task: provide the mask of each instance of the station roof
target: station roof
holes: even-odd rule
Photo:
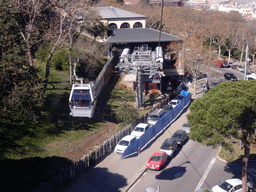
[[[136,18],[134,19],[142,18],[146,19],[147,17],[143,15],[138,14],[128,11],[114,7],[110,6],[105,6],[107,7],[97,7],[94,9],[98,10],[100,16],[104,18],[105,19],[127,19]]]
[[[154,30],[156,29],[146,28],[125,28],[123,29],[118,29],[113,31],[113,32],[106,41],[106,43],[139,43],[137,42],[144,43],[159,42],[159,38],[160,40],[160,42],[166,42],[180,41],[184,40],[178,37],[162,32],[161,33],[161,39],[160,36],[160,31]]]

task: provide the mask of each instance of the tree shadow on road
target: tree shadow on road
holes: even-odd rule
[[[242,160],[243,156],[240,157],[240,158],[236,160],[226,164],[225,169],[224,167],[224,171],[229,172],[227,173],[231,173],[233,174],[233,178],[240,178],[241,180],[242,176]],[[248,165],[248,168],[254,168],[254,170],[256,166],[256,162],[255,160],[256,154],[250,154]]]
[[[73,162],[66,158],[55,156],[43,158],[38,157],[32,158],[28,158],[17,160],[6,159],[1,162],[3,167],[5,167],[4,175],[2,185],[6,185],[6,189],[8,188],[9,191],[37,191],[39,188],[44,189],[41,191],[59,190],[61,187],[53,186],[49,185],[50,181],[58,175],[62,174],[66,171],[69,171],[69,167],[73,166]],[[9,184],[15,181],[19,181],[19,184]],[[42,183],[47,184],[42,188]]]

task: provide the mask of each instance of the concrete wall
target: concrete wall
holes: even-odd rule
[[[130,27],[130,28],[134,28],[133,27],[136,22],[140,22],[142,24],[142,28],[145,28],[146,27],[146,23],[145,19],[138,19],[132,20],[133,19],[129,20],[124,20],[116,21],[118,20],[114,21],[102,20],[103,23],[108,25],[112,23],[115,23],[116,24],[118,29],[120,29],[121,25],[124,23],[129,23]]]

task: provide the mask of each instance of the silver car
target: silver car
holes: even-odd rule
[[[188,135],[190,132],[190,127],[188,126],[188,122],[185,122],[182,126],[181,130],[184,130]]]

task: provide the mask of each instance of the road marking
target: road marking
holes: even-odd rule
[[[205,180],[213,165],[216,160],[216,159],[217,158],[213,157],[210,163],[204,173],[202,177],[195,190],[195,191],[200,189],[203,184]]]

